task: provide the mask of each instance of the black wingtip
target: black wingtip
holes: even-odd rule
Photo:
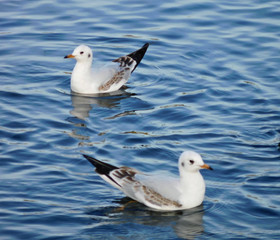
[[[109,164],[96,159],[90,156],[83,154],[84,157],[96,168],[95,171],[100,174],[103,174],[108,175],[110,171],[117,169],[119,168],[115,166]]]
[[[84,154],[83,155],[92,165],[96,167],[96,161],[98,161],[98,160],[94,158]]]
[[[135,66],[132,72],[131,73],[133,72],[141,61],[145,54],[149,46],[149,43],[145,43],[141,48],[127,55],[128,56],[135,60],[137,64]]]
[[[141,49],[143,49],[143,48],[147,50],[147,48],[148,48],[150,44],[149,43],[145,43],[142,47]]]

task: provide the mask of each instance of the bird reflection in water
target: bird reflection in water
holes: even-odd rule
[[[99,219],[98,225],[103,223],[100,222],[100,214],[107,217],[111,224],[118,225],[128,223],[134,223],[143,225],[147,226],[164,227],[171,227],[174,231],[178,238],[185,239],[194,239],[201,235],[204,231],[203,222],[203,218],[204,212],[203,205],[191,209],[176,211],[156,211],[149,208],[138,202],[134,201],[127,197],[125,197],[119,200],[113,202],[120,206],[114,207],[108,207],[92,209],[86,213],[94,220]],[[102,218],[105,224],[106,221],[106,217]],[[90,226],[94,227],[94,224]]]
[[[98,109],[99,108],[107,108],[109,109],[118,108],[119,104],[120,104],[121,100],[135,95],[136,94],[127,92],[126,91],[124,86],[123,88],[117,91],[109,93],[88,95],[82,94],[78,94],[73,92],[70,94],[73,108],[70,112],[72,117],[68,116],[67,120],[73,127],[70,132],[65,132],[70,136],[78,140],[79,140],[79,145],[94,145],[97,143],[103,142],[104,139],[98,139],[106,132],[98,132],[91,128],[91,137],[88,133],[86,119],[90,117],[90,112],[95,110],[94,108]],[[125,111],[124,113],[119,113],[115,116],[108,118],[113,118],[118,117],[118,115],[129,114]],[[94,142],[90,141],[93,135],[97,137]]]
[[[74,93],[71,94],[71,99],[73,108],[70,112],[73,116],[79,119],[84,120],[89,117],[89,113],[93,107],[93,105],[98,105],[99,107],[108,108],[113,108],[118,106],[120,102],[120,100],[128,97],[134,95],[134,94],[129,93],[122,89],[119,90],[111,93],[102,94],[88,95],[86,95]]]

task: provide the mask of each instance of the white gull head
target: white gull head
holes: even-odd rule
[[[209,165],[208,165],[204,163],[200,155],[200,154],[197,153],[193,151],[186,151],[182,153],[179,159],[178,166],[180,174],[180,175],[184,174],[188,172],[198,172],[201,168],[213,170],[212,169]]]
[[[85,45],[81,45],[77,47],[76,47],[73,52],[70,56],[72,55],[72,58],[74,58],[79,62],[92,62],[93,56],[92,50],[87,46]],[[69,55],[68,56],[69,58]]]

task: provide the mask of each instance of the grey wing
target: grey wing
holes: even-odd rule
[[[150,192],[154,192],[158,194],[164,198],[173,201],[178,201],[178,198],[181,194],[179,187],[179,180],[176,178],[169,176],[155,175],[151,176],[147,175],[137,175],[136,177],[139,182],[140,182],[149,189],[150,189]]]
[[[108,81],[105,82],[99,86],[99,91],[106,91],[108,90],[115,85],[116,86],[122,85],[126,83],[129,78],[131,74],[131,73],[136,65],[136,61],[131,58],[132,57],[127,56],[123,56],[111,62],[118,63],[114,66],[118,66],[113,68],[112,67],[112,72],[111,76]]]
[[[179,193],[174,186],[168,190],[164,190],[167,185],[160,185],[156,184],[153,178],[138,171],[134,169],[125,167],[122,167],[113,171],[110,175],[121,187],[120,189],[128,196],[135,200],[136,200],[150,207],[159,209],[166,208],[180,208],[181,204],[174,198],[174,193],[177,197]]]

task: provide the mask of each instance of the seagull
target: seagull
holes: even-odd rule
[[[95,167],[95,171],[100,175],[100,177],[113,186],[124,192],[125,195],[145,205],[150,208],[161,211],[173,211],[193,208],[202,204],[205,193],[205,182],[199,170],[202,169],[206,169],[213,170],[210,166],[204,163],[200,155],[193,151],[186,151],[181,154],[178,163],[180,177],[176,178],[165,176],[150,175],[127,166],[117,167],[101,161],[87,155],[82,155]]]
[[[99,68],[92,68],[93,55],[92,51],[89,47],[85,45],[81,45],[75,48],[72,54],[66,56],[63,58],[75,58],[77,62],[73,70],[71,78],[71,90],[76,93],[87,94],[106,93],[116,91],[120,89],[127,81],[132,73],[141,61],[145,54],[150,43],[145,43],[143,47],[125,56],[120,57],[106,64]]]

